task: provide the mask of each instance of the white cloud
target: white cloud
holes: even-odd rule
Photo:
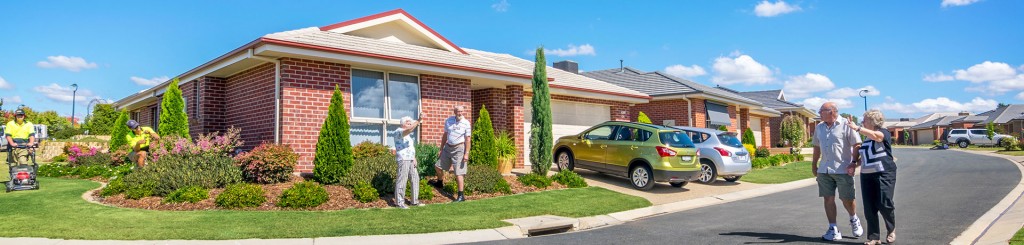
[[[1008,92],[1016,90],[1024,90],[1024,74],[1020,74],[1013,78],[993,81],[990,81],[987,86],[981,87],[971,87],[967,88],[968,91],[972,91],[983,92],[994,95],[999,95]]]
[[[929,74],[924,76],[923,80],[926,81],[930,82],[934,82],[951,81],[955,79],[954,77],[941,72],[939,73]]]
[[[996,108],[998,102],[994,100],[977,97],[968,102],[960,102],[952,100],[946,97],[933,98],[925,99],[921,101],[909,104],[895,103],[884,103],[879,105],[878,108],[884,111],[892,111],[905,114],[916,114],[942,112],[951,112],[967,111],[978,112],[990,110]]]
[[[795,5],[791,5],[781,0],[774,3],[765,0],[756,5],[755,10],[754,9],[756,15],[760,17],[772,17],[797,11],[801,10],[800,6]]]
[[[46,61],[41,61],[37,62],[36,66],[43,68],[60,68],[68,70],[73,72],[77,72],[83,69],[93,69],[99,66],[95,63],[91,62],[87,62],[84,58],[78,57],[69,57],[61,55],[59,56],[48,56]]]
[[[20,96],[12,96],[10,97],[4,97],[2,98],[4,103],[7,104],[20,104],[24,102]]]
[[[670,66],[665,68],[665,72],[671,75],[684,78],[688,78],[693,77],[702,76],[707,74],[705,70],[700,66],[696,65],[688,66],[678,64]]]
[[[501,2],[495,3],[491,5],[492,9],[493,9],[498,12],[506,12],[510,6],[511,4],[506,0],[502,0]]]
[[[150,86],[154,86],[166,81],[168,81],[170,78],[166,76],[156,77],[150,78],[148,79],[140,77],[133,76],[129,78],[137,85]]]
[[[980,0],[943,0],[941,4],[941,7],[947,7],[954,6],[952,7],[960,6],[964,6],[972,4],[977,2]]]
[[[831,98],[812,97],[806,99],[801,102],[804,106],[804,107],[812,110],[816,110],[820,109],[821,105],[827,102],[834,102],[839,109],[850,108],[854,107],[852,101],[847,99]]]
[[[712,68],[717,74],[711,79],[715,84],[726,85],[740,84],[749,85],[762,85],[774,81],[773,72],[766,66],[758,62],[748,55],[742,55],[735,51],[728,57],[722,57],[716,58]]]
[[[842,88],[828,92],[826,95],[827,98],[834,98],[843,99],[853,97],[860,97],[860,91],[865,90],[869,90],[863,95],[868,96],[876,96],[880,95],[880,91],[872,86],[868,86],[855,89],[847,87]]]
[[[954,71],[955,77],[956,79],[978,83],[987,81],[991,81],[1009,79],[1013,78],[1016,73],[1015,69],[1005,63],[986,61],[982,63],[972,66],[965,70],[962,69]]]
[[[556,49],[552,50],[546,49],[543,51],[547,54],[564,57],[568,56],[572,56],[585,55],[595,56],[596,54],[594,47],[589,44],[584,44],[580,46],[572,45],[574,44],[569,44],[569,49]]]
[[[39,86],[32,89],[37,92],[54,101],[61,102],[73,102],[73,96],[77,103],[85,103],[94,98],[99,98],[91,90],[79,88],[77,92],[73,94],[74,89],[71,87],[64,87],[52,82],[50,85],[44,86]]]
[[[13,85],[12,85],[6,81],[3,77],[0,77],[0,90],[8,90],[13,89]]]
[[[809,97],[814,93],[833,89],[835,86],[833,82],[827,77],[820,74],[808,73],[802,76],[794,76],[789,78],[789,80],[785,81],[783,88],[786,94],[788,99],[797,99]]]
[[[1019,100],[1024,100],[1024,92],[1020,92],[1022,93],[1019,93],[1014,97]]]

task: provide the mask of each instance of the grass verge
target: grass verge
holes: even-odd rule
[[[995,153],[1006,155],[1015,156],[1024,156],[1024,151],[1011,151],[1000,150]]]
[[[423,233],[494,228],[510,225],[500,220],[549,214],[570,217],[583,217],[616,212],[650,206],[647,200],[596,187],[548,191],[508,196],[454,204],[439,204],[405,210],[397,209],[370,209],[321,212],[308,211],[153,211],[110,207],[89,203],[81,198],[82,192],[99,187],[98,183],[83,180],[48,178],[41,178],[41,190],[0,193],[0,216],[10,223],[19,225],[0,229],[0,237],[39,237],[64,239],[115,240],[164,240],[168,239],[207,240],[261,238],[294,238]]]
[[[810,161],[802,161],[787,164],[783,166],[771,167],[763,169],[756,169],[752,170],[746,175],[742,176],[742,181],[761,184],[771,184],[784,183],[809,178],[814,177],[811,172]]]
[[[1024,245],[1024,228],[1023,228],[1019,230],[1008,242],[1011,245]]]

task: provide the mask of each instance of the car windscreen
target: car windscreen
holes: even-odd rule
[[[740,140],[736,137],[738,135],[735,133],[728,132],[726,133],[722,133],[718,135],[719,142],[720,140],[723,145],[725,145],[740,148],[744,148]]]
[[[680,148],[693,148],[694,146],[693,142],[689,138],[687,134],[681,131],[672,131],[670,132],[660,132],[659,134],[661,143],[662,143],[671,147]]]

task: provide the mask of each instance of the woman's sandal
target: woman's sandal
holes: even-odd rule
[[[879,245],[883,243],[879,240],[871,240],[869,241],[864,243],[864,245]]]
[[[886,238],[886,243],[889,244],[894,244],[896,241],[896,236],[895,231],[893,231],[889,233]]]

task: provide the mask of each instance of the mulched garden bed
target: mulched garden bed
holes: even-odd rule
[[[382,208],[393,207],[394,196],[389,194],[381,197],[381,199],[367,203],[362,203],[354,199],[352,192],[345,187],[336,185],[324,186],[330,196],[327,202],[315,208],[305,209],[279,208],[275,204],[283,191],[293,186],[294,183],[302,181],[301,177],[295,177],[290,181],[285,183],[261,185],[268,200],[261,207],[241,209],[245,210],[312,210],[317,211],[340,210],[355,208]],[[128,199],[122,194],[106,197],[100,197],[98,191],[93,193],[93,199],[105,204],[118,207],[154,210],[173,210],[177,211],[194,210],[207,210],[222,209],[215,205],[214,200],[224,190],[219,188],[210,190],[208,199],[195,203],[186,203],[168,204],[162,203],[163,197],[148,197],[137,200]],[[542,189],[531,186],[525,186],[517,180],[515,176],[504,176],[505,180],[510,184],[513,194],[518,194],[541,191],[563,189],[567,187],[554,181],[551,186]],[[420,188],[431,188],[434,196],[431,200],[419,200],[423,203],[428,204],[449,203],[455,198],[443,195],[440,189],[427,185]],[[508,195],[501,193],[480,193],[466,196],[466,200],[477,200]]]

